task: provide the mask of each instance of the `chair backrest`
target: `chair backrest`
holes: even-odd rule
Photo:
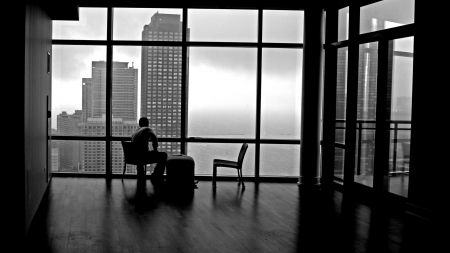
[[[125,163],[132,164],[137,164],[139,161],[138,157],[140,156],[137,154],[133,143],[129,141],[121,141],[122,146],[124,154],[124,157]]]
[[[244,157],[248,147],[248,144],[247,143],[243,143],[243,145],[241,147],[238,158],[238,165],[239,169],[241,168],[243,163]]]

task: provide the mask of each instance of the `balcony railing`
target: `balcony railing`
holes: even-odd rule
[[[389,129],[391,133],[390,138],[389,175],[395,175],[401,173],[409,173],[409,152],[411,128],[411,121],[405,120],[389,120],[387,121],[390,125]],[[375,128],[376,120],[356,120],[357,125],[356,129],[357,133],[357,146],[356,148],[357,152],[356,175],[360,175],[361,171],[362,151],[363,145],[369,146],[372,145],[374,151],[375,146]],[[344,130],[346,121],[344,120],[336,120],[336,129]],[[374,152],[369,152],[368,159],[373,159],[374,155]],[[404,163],[401,167],[397,164],[400,160]],[[399,155],[399,146],[401,146],[401,155]],[[369,133],[364,134],[365,131],[374,131]]]

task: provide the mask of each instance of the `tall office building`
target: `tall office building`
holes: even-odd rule
[[[59,140],[61,141],[57,141],[58,153],[55,149],[51,151],[58,157],[59,161],[58,171],[73,172],[79,171],[82,162],[81,147],[81,141]],[[57,116],[57,134],[60,135],[72,136],[81,135],[81,130],[78,124],[82,122],[82,114],[81,110],[76,110],[74,114],[69,114],[65,111],[58,115]]]
[[[150,125],[156,132],[159,137],[180,137],[181,129],[181,106],[182,100],[181,96],[182,58],[182,47],[164,46],[142,46],[141,106],[141,117],[146,117],[150,120]],[[142,40],[147,41],[182,41],[182,23],[180,20],[180,15],[156,13],[151,18],[150,24],[144,26],[142,34]],[[163,143],[160,144],[159,150],[171,153],[181,153],[181,143]],[[189,39],[189,29],[187,36]]]
[[[138,77],[138,70],[133,66],[129,67],[129,62],[113,62],[112,96],[112,115],[121,118],[126,121],[137,121],[137,99]],[[106,70],[106,62],[102,61],[92,61],[92,78],[83,78],[83,111],[85,110],[86,119],[90,117],[100,117],[106,113],[106,79],[107,75]]]

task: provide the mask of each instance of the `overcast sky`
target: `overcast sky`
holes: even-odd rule
[[[212,113],[221,114],[220,110],[227,110],[224,115],[238,112],[250,122],[254,122],[256,95],[256,48],[210,48],[191,48],[189,52],[190,56],[189,69],[189,117],[193,120],[201,118],[201,114],[208,115]],[[300,111],[302,60],[302,49],[263,49],[262,91],[263,127],[270,117],[280,117],[275,121],[284,120],[299,130]],[[54,45],[52,60],[52,98],[53,116],[65,111],[70,114],[76,109],[81,110],[82,94],[81,96],[82,78],[90,78],[92,61],[106,60],[106,46],[78,46]],[[190,41],[200,41],[253,42],[257,42],[257,10],[189,10],[188,26],[190,30]],[[53,21],[53,39],[73,39],[106,40],[106,8],[80,8],[80,21]],[[263,11],[263,42],[274,42],[303,43],[303,11]],[[181,9],[114,9],[113,35],[116,40],[141,40],[141,35],[144,25],[149,24],[153,13],[183,14]],[[139,77],[138,99],[140,98],[141,56],[141,47],[127,46],[121,46],[113,48],[113,61],[126,61],[138,69]],[[56,129],[56,117],[53,117],[52,126]]]
[[[212,113],[221,114],[220,110],[227,110],[234,113],[238,112],[250,121],[254,118],[256,98],[256,48],[208,48],[190,48],[189,77],[189,106],[190,120],[200,116],[199,111],[208,116]],[[278,111],[288,115],[292,118],[300,118],[298,105],[301,95],[302,49],[263,49],[263,107],[267,111]],[[81,79],[91,77],[91,61],[106,60],[106,46],[78,46],[56,45],[53,48],[53,96],[52,104],[55,115],[65,111],[70,114],[81,107]],[[202,41],[257,42],[257,10],[189,10],[188,25],[191,33],[190,40]],[[79,39],[106,40],[106,9],[96,8],[80,8],[80,21],[53,21],[53,39]],[[303,26],[303,11],[264,11],[264,42],[302,42]],[[131,9],[114,9],[114,40],[140,40],[144,25],[149,24],[153,13],[183,14],[180,9]],[[124,61],[139,69],[139,88],[141,72],[141,47],[127,46],[118,46],[113,49],[113,61]],[[56,116],[52,123],[56,126]]]

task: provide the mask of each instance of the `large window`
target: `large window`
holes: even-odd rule
[[[324,143],[336,152],[328,152],[328,157],[323,157],[324,161],[334,158],[334,166],[327,162],[329,167],[323,170],[334,170],[335,180],[350,184],[356,183],[407,197],[408,185],[410,139],[412,126],[411,115],[412,96],[414,19],[414,0],[384,0],[352,4],[347,7],[327,11],[327,25],[327,51],[325,95],[337,99],[331,103],[326,103],[325,110],[328,118],[324,120],[335,124],[324,125],[324,132],[331,133],[325,136],[330,140],[324,139]]]
[[[52,109],[54,117],[52,123],[54,146],[55,159],[60,154],[79,149],[75,167],[54,162],[54,171],[85,173],[89,172],[110,173],[123,173],[123,155],[120,141],[127,140],[138,127],[137,121],[141,117],[147,117],[158,136],[160,150],[172,154],[184,153],[193,157],[196,162],[196,175],[212,175],[212,160],[216,158],[235,160],[242,143],[250,143],[244,162],[243,174],[247,176],[299,176],[300,113],[303,43],[303,11],[296,10],[150,8],[139,8],[134,8],[79,8],[80,21],[54,21],[53,48],[53,76]],[[135,174],[134,166],[128,166],[125,173]],[[221,175],[234,175],[232,171],[220,170]],[[86,170],[95,163],[97,167]],[[64,152],[58,148],[65,146]]]

